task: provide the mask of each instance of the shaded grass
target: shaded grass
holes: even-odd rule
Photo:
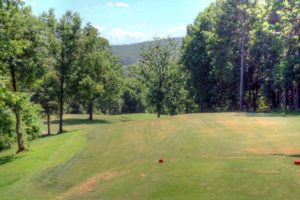
[[[82,115],[65,116],[72,123],[65,128],[70,132],[54,137],[48,137],[32,142],[30,151],[24,154],[21,158],[10,160],[11,150],[0,153],[0,159],[7,160],[0,168],[0,199],[122,199],[236,199],[279,199],[299,199],[300,193],[300,168],[293,164],[294,159],[298,158],[300,151],[300,117],[274,117],[236,113],[211,113],[207,114],[182,115],[174,117],[165,117],[161,119],[155,119],[155,115],[138,114],[134,115],[110,116],[95,116],[99,120],[105,120],[109,123],[80,123],[87,117]],[[158,164],[158,159],[164,159],[164,164]]]
[[[71,125],[86,124],[88,125],[93,124],[104,124],[111,123],[110,121],[106,120],[97,119],[95,120],[79,119],[65,119],[63,122],[64,125]],[[59,122],[59,120],[56,120],[51,123],[53,124],[58,124]]]

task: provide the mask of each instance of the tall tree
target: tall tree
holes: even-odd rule
[[[170,67],[171,69],[176,59],[176,55],[174,51],[176,49],[176,45],[172,39],[162,40],[156,39],[154,43],[148,49],[144,49],[141,55],[140,65],[140,76],[148,88],[148,96],[150,105],[155,106],[157,113],[158,119],[161,115],[165,101],[166,96],[169,90],[167,86],[167,82],[169,77]]]
[[[50,119],[53,112],[57,110],[58,106],[57,99],[58,101],[59,88],[58,90],[59,83],[57,73],[55,72],[55,68],[58,64],[60,53],[60,42],[56,35],[57,31],[57,27],[58,23],[54,13],[54,9],[50,9],[48,12],[44,12],[38,19],[43,23],[44,27],[44,35],[46,36],[48,53],[47,57],[46,68],[46,74],[42,78],[39,85],[37,85],[32,98],[33,101],[39,103],[43,108],[47,118],[47,129],[48,135],[51,135]]]
[[[101,94],[105,91],[103,91],[103,83],[105,68],[104,63],[105,57],[104,55],[107,50],[108,44],[105,39],[101,38],[97,29],[90,24],[87,24],[83,31],[83,35],[81,39],[80,47],[80,58],[76,65],[75,74],[74,72],[72,87],[74,91],[79,93],[77,95],[81,102],[88,107],[89,120],[93,120],[93,113],[96,100],[100,98]]]
[[[24,7],[20,1],[15,0],[11,1],[0,1],[0,28],[1,36],[0,40],[2,45],[1,58],[2,63],[1,68],[2,72],[10,75],[11,85],[12,91],[17,95],[24,91],[28,91],[35,82],[35,80],[43,74],[44,70],[44,65],[46,60],[47,50],[45,47],[46,41],[42,36],[43,32],[42,26],[38,19],[31,14],[30,8]],[[13,106],[13,110],[16,118],[16,130],[18,146],[18,152],[25,150],[25,148],[21,126],[21,114],[20,102],[16,101]]]
[[[193,25],[188,26],[187,35],[184,39],[183,43],[181,61],[187,71],[190,75],[190,84],[189,91],[194,98],[196,103],[199,105],[202,111],[213,109],[213,101],[218,98],[215,89],[217,84],[217,80],[213,69],[212,57],[209,53],[209,47],[215,40],[214,28],[215,20],[213,14],[216,10],[216,6],[212,3],[206,10],[199,14],[195,21]]]
[[[59,133],[63,133],[63,122],[64,104],[66,96],[65,93],[65,87],[68,82],[73,71],[75,67],[75,64],[78,59],[79,55],[79,43],[81,35],[81,21],[80,16],[76,13],[72,13],[71,11],[67,11],[62,17],[59,22],[57,30],[57,35],[60,41],[60,47],[61,51],[60,54],[59,63],[56,67],[57,72],[59,76],[60,83],[59,102]]]
[[[50,70],[47,73],[41,80],[41,84],[39,84],[37,88],[34,92],[34,94],[32,98],[33,101],[39,103],[42,107],[43,108],[46,115],[47,121],[47,134],[51,136],[51,126],[50,122],[51,116],[58,108],[58,104],[57,102],[59,90],[59,81],[57,76],[55,72]]]

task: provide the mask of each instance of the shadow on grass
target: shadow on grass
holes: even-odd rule
[[[258,113],[248,112],[244,114],[248,117],[283,117],[287,116],[287,115],[280,113],[271,113],[273,112],[267,113]]]
[[[65,119],[64,121],[63,119],[63,124],[66,125],[78,125],[83,124],[87,125],[92,124],[108,124],[112,123],[111,121],[99,119],[92,120],[84,119]],[[51,124],[58,124],[59,122],[59,120],[54,120],[56,121],[52,121]]]
[[[300,158],[300,154],[291,154],[293,155],[288,155],[289,157]]]
[[[73,130],[67,131],[65,130],[61,133],[51,133],[50,135],[46,134],[40,135],[39,138],[48,138],[56,136],[60,136],[68,133],[76,132],[78,130]]]
[[[276,153],[274,154],[269,154],[272,156],[282,156],[296,158],[300,158],[300,154],[288,154],[280,153]]]
[[[288,111],[276,111],[263,113],[245,112],[245,113],[247,117],[295,117],[300,116],[300,111],[292,110]]]
[[[3,165],[4,165],[11,162],[15,160],[24,157],[22,156],[17,156],[17,157],[13,154],[11,155],[0,157],[0,166]]]

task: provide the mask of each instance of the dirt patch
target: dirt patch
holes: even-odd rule
[[[285,147],[282,149],[282,153],[284,154],[291,155],[296,154],[300,154],[300,149],[298,148],[289,147]]]
[[[278,126],[278,122],[274,121],[269,118],[267,119],[258,119],[256,120],[258,124],[259,124],[263,127],[271,127]]]
[[[260,155],[271,154],[275,152],[271,150],[273,149],[265,148],[247,148],[246,151],[247,152],[251,154],[255,154]]]
[[[74,195],[80,195],[89,192],[93,191],[98,185],[101,180],[104,181],[106,181],[114,178],[125,174],[124,172],[118,171],[107,171],[107,172],[96,174],[96,175],[73,187],[69,190],[61,195],[55,198],[55,200],[61,200],[65,199]]]

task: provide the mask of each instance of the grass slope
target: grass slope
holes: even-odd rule
[[[219,199],[225,200],[248,199],[297,200],[300,196],[300,167],[294,166],[293,161],[299,157],[300,149],[300,116],[288,117],[227,113],[218,114],[205,114],[183,115],[158,119],[153,115],[144,114],[113,116],[98,116],[94,124],[83,119],[87,116],[67,116],[66,123],[66,128],[69,132],[63,135],[43,138],[31,143],[29,152],[19,155],[13,155],[13,150],[4,151],[0,153],[0,200],[11,199],[133,199]],[[158,164],[158,159],[164,159],[165,164]]]

